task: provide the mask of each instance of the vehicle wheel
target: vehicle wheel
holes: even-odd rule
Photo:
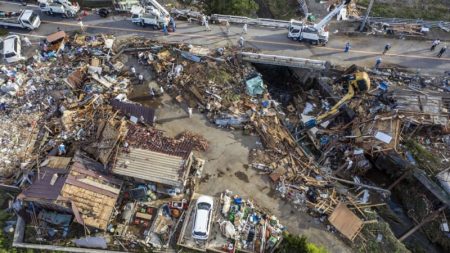
[[[51,10],[48,12],[50,13],[48,14],[53,16],[54,14],[52,10]]]
[[[68,18],[68,15],[65,13],[63,13],[62,16],[64,18]]]
[[[143,27],[145,27],[145,23],[143,22],[142,21],[140,25]]]
[[[157,25],[153,25],[153,30],[159,30],[159,27]]]

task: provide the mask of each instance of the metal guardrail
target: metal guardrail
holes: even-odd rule
[[[376,23],[397,24],[419,24],[429,28],[439,28],[443,29],[447,31],[450,31],[450,22],[438,21],[428,21],[420,19],[409,19],[395,18],[375,17],[369,17],[369,19],[368,19],[370,23]]]
[[[240,55],[242,56],[242,60],[254,63],[267,64],[282,66],[313,69],[316,70],[323,70],[327,69],[332,65],[328,61],[316,60],[301,58],[283,56],[275,55],[262,54],[243,52]]]
[[[290,21],[284,20],[269,19],[257,18],[252,18],[241,16],[224,15],[220,14],[212,14],[210,19],[214,22],[220,22],[228,20],[229,23],[245,24],[259,26],[271,27],[280,28],[288,28],[290,24]]]

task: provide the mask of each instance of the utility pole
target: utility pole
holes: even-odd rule
[[[362,32],[365,26],[370,13],[374,2],[374,0],[371,0],[367,9],[366,15],[365,16],[361,24],[359,31]]]

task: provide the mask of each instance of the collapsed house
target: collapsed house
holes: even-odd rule
[[[108,225],[121,189],[122,181],[117,179],[100,174],[87,168],[79,162],[75,162],[67,168],[55,168],[54,166],[41,168],[35,181],[19,195],[19,198],[26,203],[32,203],[40,207],[65,213],[73,214],[76,222],[89,227],[105,230]]]

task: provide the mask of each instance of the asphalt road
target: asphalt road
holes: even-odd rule
[[[165,37],[161,31],[155,31],[148,27],[143,28],[132,24],[128,16],[111,16],[104,19],[95,14],[91,13],[83,19],[83,24],[87,33],[92,34],[105,33],[120,36],[133,34],[163,41],[190,43],[215,48],[226,45],[236,45],[238,40],[241,35],[245,38],[246,46],[258,49],[263,53],[323,60],[327,60],[334,64],[348,66],[355,64],[368,67],[374,67],[376,58],[381,57],[382,61],[381,67],[386,66],[396,66],[409,69],[414,72],[435,73],[443,73],[450,70],[450,50],[441,58],[436,57],[437,52],[429,52],[431,41],[419,41],[383,38],[368,36],[345,37],[338,34],[330,34],[330,41],[326,47],[314,46],[305,43],[292,41],[287,38],[287,30],[249,26],[248,33],[243,35],[241,26],[232,26],[230,34],[226,36],[224,26],[210,25],[213,31],[206,31],[199,25],[181,21],[177,22],[177,31]],[[12,33],[27,34],[32,39],[38,39],[56,31],[58,27],[62,30],[68,31],[81,30],[77,20],[48,15],[41,13],[42,24],[40,28],[31,32],[11,28]],[[0,1],[1,10],[16,11],[24,8],[40,10],[35,6],[22,6],[16,3]],[[392,44],[392,48],[386,55],[380,55],[386,43]],[[349,53],[343,53],[343,47],[348,40],[352,46]]]

